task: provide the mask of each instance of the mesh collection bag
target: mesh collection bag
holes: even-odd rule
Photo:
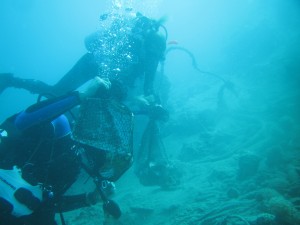
[[[106,159],[104,164],[100,171],[101,176],[108,180],[115,181],[131,166],[133,154],[133,114],[126,106],[117,102],[95,98],[91,98],[84,102],[83,102],[80,108],[80,115],[75,124],[73,134],[73,139],[82,144],[90,146],[101,151],[105,151]]]

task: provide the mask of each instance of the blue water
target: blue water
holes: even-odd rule
[[[264,224],[293,225],[300,224],[300,58],[300,2],[296,0],[174,0],[136,1],[89,0],[43,1],[1,0],[0,5],[0,72],[11,72],[20,77],[39,79],[52,85],[63,76],[86,51],[83,42],[85,36],[100,28],[99,14],[116,10],[117,5],[123,8],[129,7],[155,18],[166,17],[165,25],[168,31],[169,48],[176,48],[167,54],[164,66],[164,73],[170,85],[160,85],[159,91],[169,90],[163,102],[170,112],[170,121],[162,126],[162,136],[169,157],[182,172],[181,183],[175,190],[162,190],[158,187],[143,187],[138,182],[130,169],[117,184],[118,190],[116,197],[123,209],[123,215],[119,222],[110,221],[106,224],[201,224],[210,225],[233,224]],[[10,88],[0,95],[0,121],[36,102],[37,96],[22,90]],[[66,219],[69,224],[98,224],[103,221],[101,206],[66,214]]]

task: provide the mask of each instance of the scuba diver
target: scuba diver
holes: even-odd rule
[[[98,148],[82,142],[79,137],[73,137],[71,126],[68,119],[64,113],[76,106],[83,105],[92,97],[108,90],[110,85],[107,81],[97,77],[92,80],[90,85],[84,93],[75,91],[62,96],[41,101],[31,106],[25,110],[10,117],[0,125],[0,225],[56,225],[55,214],[60,212],[62,225],[66,224],[61,213],[95,204],[102,199],[104,212],[116,218],[121,217],[121,212],[117,204],[106,196],[114,189],[113,183],[132,165],[132,148],[127,148],[125,152],[118,152],[118,163],[112,165],[111,161],[113,153],[110,149]],[[82,168],[94,179],[96,189],[88,193],[73,195],[65,195],[65,193],[76,180]],[[130,140],[133,132],[129,129],[122,134]],[[131,113],[128,118],[132,117]],[[113,127],[113,123],[109,125]]]
[[[82,56],[70,71],[59,81],[55,85],[51,86],[39,80],[25,79],[19,78],[10,73],[4,73],[0,74],[0,93],[8,87],[22,88],[34,93],[42,94],[49,97],[64,94],[70,91],[74,91],[81,85],[96,76],[101,75],[102,78],[110,82],[111,86],[108,93],[110,99],[122,102],[129,99],[133,102],[143,103],[142,109],[134,110],[135,114],[144,110],[143,114],[156,113],[161,112],[161,117],[165,117],[168,113],[160,104],[159,98],[154,89],[154,82],[158,64],[165,59],[164,53],[166,48],[167,31],[162,24],[162,20],[157,21],[146,17],[140,13],[132,14],[131,12],[130,16],[117,16],[113,18],[109,27],[89,35],[85,40],[85,45],[88,52]],[[137,88],[135,84],[139,78],[143,78],[143,94],[136,98],[136,93],[132,90]],[[140,170],[146,169],[149,170],[149,166],[138,166]],[[161,185],[160,181],[165,179],[158,179],[155,185]],[[160,33],[160,27],[165,31],[165,36]],[[110,19],[110,16],[104,16],[104,20]],[[165,172],[159,173],[155,174],[165,174]],[[157,147],[157,152],[161,149]],[[160,155],[165,157],[165,154]],[[139,163],[137,159],[136,163]]]
[[[92,79],[96,76],[109,79],[113,86],[119,88],[119,97],[123,98],[126,97],[126,89],[134,88],[134,84],[137,78],[144,76],[144,96],[154,95],[153,84],[157,68],[160,61],[164,59],[164,52],[166,48],[166,37],[159,33],[159,28],[162,26],[161,21],[157,21],[146,17],[139,13],[134,16],[121,16],[114,18],[111,24],[108,28],[95,32],[85,38],[85,45],[88,52],[82,56],[69,72],[53,86],[47,84],[39,80],[19,78],[10,73],[4,73],[0,74],[0,93],[9,87],[21,88],[37,94],[45,94],[60,95],[76,89],[87,81]]]

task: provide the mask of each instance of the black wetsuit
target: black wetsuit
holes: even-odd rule
[[[151,32],[143,36],[139,34],[134,34],[128,35],[129,41],[117,51],[109,54],[105,54],[105,50],[99,50],[98,46],[102,36],[96,35],[90,35],[89,44],[85,43],[89,51],[80,58],[67,74],[53,86],[46,84],[42,81],[29,79],[23,79],[15,77],[6,78],[7,87],[9,86],[26,89],[33,93],[44,94],[48,93],[58,96],[75,90],[86,82],[97,76],[109,78],[112,83],[113,88],[117,86],[116,90],[112,90],[122,95],[126,89],[132,89],[137,78],[140,77],[144,77],[144,95],[149,95],[154,94],[154,88],[153,86],[156,72],[159,62],[164,59],[164,54],[166,47],[166,40],[155,32]],[[104,41],[107,44],[113,41],[109,38]],[[131,60],[127,60],[125,59],[130,55]],[[108,64],[105,68],[102,64]],[[90,49],[87,45],[94,47]],[[119,90],[121,88],[124,90]]]
[[[0,127],[7,132],[7,137],[2,137],[0,147],[0,169],[11,170],[15,165],[22,170],[22,178],[32,185],[41,184],[44,189],[42,202],[37,206],[32,214],[19,217],[12,216],[10,207],[5,200],[5,196],[0,196],[0,225],[51,225],[56,224],[54,217],[56,212],[72,210],[72,209],[87,206],[85,193],[77,196],[62,196],[66,191],[75,181],[80,171],[80,160],[73,148],[75,143],[70,137],[70,129],[68,121],[63,113],[80,103],[78,94],[75,92],[62,97],[44,101],[30,107],[26,110],[7,119]],[[0,188],[5,187],[5,183],[0,181]]]

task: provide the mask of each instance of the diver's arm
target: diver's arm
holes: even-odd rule
[[[78,61],[68,73],[64,75],[64,77],[57,83],[53,86],[53,88],[52,92],[57,95],[59,95],[67,93],[75,90],[82,85],[96,76],[98,76],[98,67],[93,54],[91,53],[86,53],[85,55],[81,57]]]
[[[95,95],[97,91],[101,88],[107,91],[110,87],[110,82],[99,77],[95,77],[85,91],[81,92],[75,91],[63,96],[46,100],[33,105],[17,115],[14,123],[17,128],[22,131],[40,123],[47,122],[45,121],[50,121],[61,115],[67,111],[78,105],[83,101],[88,98]]]
[[[81,208],[86,207],[93,205],[95,205],[99,200],[98,196],[96,196],[95,192],[88,192],[90,193],[86,193],[75,195],[69,195],[63,196],[59,199],[59,203],[57,204],[56,211],[59,212],[66,212]]]
[[[8,87],[22,88],[31,92],[31,93],[38,94],[59,96],[75,90],[84,83],[98,75],[98,67],[95,61],[94,57],[92,53],[87,53],[81,57],[71,70],[58,82],[53,86],[47,84],[39,80],[33,79],[25,79],[13,76],[13,74],[8,73],[4,73],[0,74],[0,93]]]
[[[64,113],[74,107],[80,104],[80,96],[78,92],[72,92],[72,93],[65,95],[61,97],[50,99],[45,100],[31,106],[24,111],[18,114],[15,119],[15,125],[18,129],[22,131],[40,123],[47,122],[45,121],[50,121]]]

